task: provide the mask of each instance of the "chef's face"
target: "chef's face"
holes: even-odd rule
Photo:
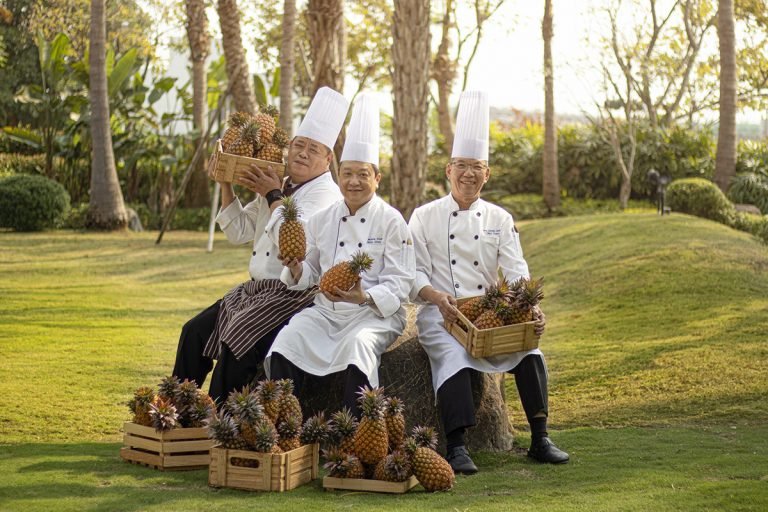
[[[446,168],[446,175],[450,182],[452,193],[458,202],[471,202],[475,200],[479,197],[481,189],[488,180],[490,175],[490,170],[486,162],[482,160],[463,158],[455,158],[450,161]]]
[[[339,186],[341,191],[350,210],[355,210],[369,201],[373,196],[378,186],[381,176],[376,170],[372,164],[366,162],[352,161],[345,161],[341,163],[339,171]]]
[[[288,173],[293,183],[302,183],[320,175],[327,171],[332,157],[332,151],[324,145],[312,139],[306,137],[298,136],[292,140],[290,145],[287,159],[288,165],[287,167]]]

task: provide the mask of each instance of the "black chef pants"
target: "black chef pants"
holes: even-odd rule
[[[280,353],[273,352],[270,361],[270,375],[271,379],[276,380],[289,378],[293,380],[294,384],[294,395],[300,396],[301,391],[306,373],[301,369],[295,365]],[[359,419],[361,415],[361,413],[357,400],[358,396],[357,393],[361,387],[367,386],[370,387],[370,383],[365,373],[364,373],[354,365],[349,365],[345,371],[346,373],[345,386],[343,400],[343,406],[349,408],[354,416]]]
[[[218,316],[221,300],[219,300],[190,320],[183,326],[179,340],[173,374],[182,381],[186,379],[196,382],[198,388],[202,386],[208,374],[213,367],[213,359],[203,355],[203,351],[207,342],[215,328]]]
[[[439,410],[444,430],[447,434],[461,428],[470,427],[476,425],[475,411],[472,395],[470,370],[466,367],[444,382],[437,392]],[[548,414],[548,396],[546,368],[542,357],[537,354],[532,354],[525,357],[510,373],[514,375],[517,388],[529,425],[537,414],[541,413]]]

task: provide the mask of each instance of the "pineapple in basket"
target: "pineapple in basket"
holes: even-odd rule
[[[374,471],[374,479],[379,480],[393,482],[404,482],[413,474],[409,458],[402,450],[395,450],[378,463]]]
[[[543,298],[543,278],[538,280],[522,278],[516,283],[517,287],[508,299],[511,305],[512,311],[509,321],[510,324],[529,322],[534,320],[534,308],[540,303]]]
[[[234,142],[230,144],[226,152],[232,154],[240,156],[253,157],[254,149],[261,146],[260,131],[260,127],[258,123],[254,121],[249,121],[243,128],[241,134]]]
[[[304,229],[299,217],[301,211],[296,203],[294,198],[289,196],[283,199],[283,205],[282,216],[283,222],[279,229],[279,253],[282,258],[297,259],[302,260],[306,253],[306,237]]]
[[[512,306],[503,301],[499,301],[493,308],[485,311],[473,322],[476,328],[481,330],[500,327],[510,324],[514,314],[514,310]]]
[[[355,434],[354,441],[355,453],[364,464],[375,465],[387,455],[389,444],[387,426],[384,416],[384,401],[382,388],[371,389],[366,386],[358,393],[362,416]]]
[[[434,450],[437,440],[434,429],[429,427],[414,427],[413,435],[406,440],[405,445],[406,452],[409,456],[413,473],[424,488],[428,491],[439,491],[451,489],[456,478],[449,463]]]
[[[360,278],[360,273],[369,270],[373,264],[373,260],[366,252],[358,251],[352,255],[351,260],[339,263],[330,268],[321,278],[319,284],[319,288],[321,292],[330,293],[334,293],[336,287],[346,292],[356,285]]]
[[[154,391],[151,387],[143,386],[135,390],[133,398],[128,402],[128,406],[133,414],[133,418],[132,421],[137,424],[145,426],[151,426],[152,422],[150,414],[150,405],[154,400],[156,395]]]
[[[354,453],[354,436],[358,426],[358,421],[347,407],[332,414],[331,418],[332,424],[331,428],[334,441],[339,451],[346,453]]]
[[[394,450],[399,449],[402,445],[405,439],[405,419],[403,415],[404,404],[402,400],[396,397],[390,397],[385,402],[385,419],[387,427],[389,444],[389,449]]]
[[[222,150],[228,153],[230,147],[242,134],[244,127],[251,121],[253,121],[253,115],[246,112],[235,112],[228,118],[228,127],[221,139]]]
[[[337,449],[333,449],[329,451],[324,451],[323,455],[327,462],[324,464],[324,468],[328,470],[328,476],[338,478],[346,478],[361,479],[365,477],[365,470],[361,462],[356,456],[349,454]]]
[[[491,309],[508,294],[511,286],[509,282],[506,278],[502,278],[498,283],[489,287],[484,295],[467,301],[459,307],[459,310],[469,321],[474,323],[477,318],[485,311]]]

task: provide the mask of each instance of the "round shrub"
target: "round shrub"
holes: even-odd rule
[[[726,224],[730,224],[735,212],[734,206],[714,183],[702,178],[687,178],[673,181],[667,189],[667,201],[672,210],[705,218]]]
[[[12,228],[17,231],[36,231],[53,227],[69,208],[69,196],[64,188],[59,184],[42,176],[30,175],[13,175],[0,180],[0,227]]]

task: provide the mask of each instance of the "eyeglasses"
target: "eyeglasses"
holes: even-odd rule
[[[470,171],[477,174],[484,173],[488,168],[487,164],[477,163],[470,165],[462,161],[456,162],[451,162],[451,166],[459,173],[464,173]]]

